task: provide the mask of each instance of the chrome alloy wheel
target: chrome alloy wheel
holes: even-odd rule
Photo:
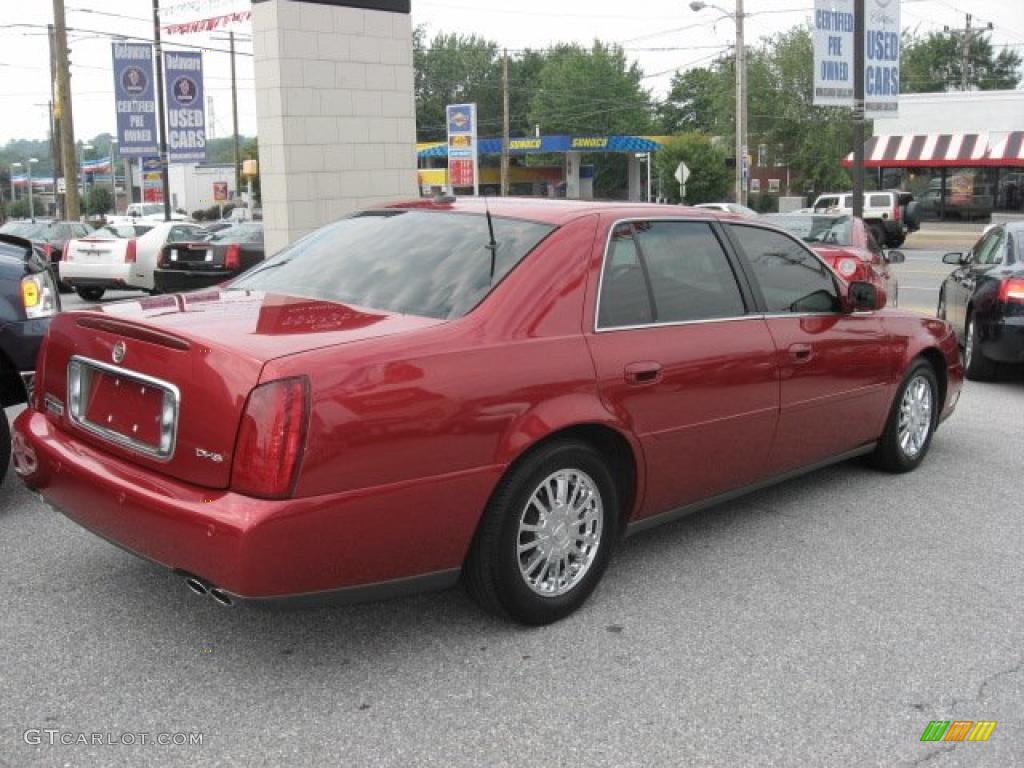
[[[547,477],[532,493],[520,516],[517,539],[517,557],[520,573],[527,586],[535,593],[544,597],[554,597],[565,594],[578,585],[593,563],[601,544],[604,510],[598,485],[589,475],[577,469],[560,469]]]
[[[898,430],[898,441],[901,450],[908,459],[915,459],[921,451],[927,440],[933,425],[933,395],[930,383],[924,376],[917,375],[909,382],[905,390],[900,407]]]

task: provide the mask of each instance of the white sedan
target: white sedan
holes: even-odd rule
[[[110,225],[98,229],[88,237],[69,241],[60,268],[61,279],[73,287],[80,297],[88,301],[98,301],[107,289],[136,288],[150,292],[154,289],[153,274],[161,249],[168,243],[200,240],[206,232],[203,228],[189,223],[172,221],[152,224]]]
[[[741,204],[730,202],[715,202],[713,203],[702,203],[694,205],[693,207],[720,211],[722,212],[736,214],[741,216],[753,218],[759,216],[758,212]]]

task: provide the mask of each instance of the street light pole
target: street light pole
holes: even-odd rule
[[[13,203],[16,198],[16,190],[14,176],[14,169],[22,167],[22,163],[18,162],[13,162],[10,164],[11,166],[10,180],[11,184],[11,202]]]
[[[747,105],[746,82],[746,63],[744,37],[744,0],[735,0],[736,6],[735,12],[731,13],[714,4],[703,2],[703,0],[694,0],[688,5],[692,11],[698,12],[708,7],[716,9],[725,16],[734,19],[736,30],[735,68],[735,89],[736,95],[735,118],[735,199],[738,204],[747,204],[746,188],[747,164]]]

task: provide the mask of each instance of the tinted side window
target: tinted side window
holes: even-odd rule
[[[975,250],[974,260],[976,264],[983,265],[997,264],[1002,262],[1003,254],[1004,230],[1000,227],[989,232],[980,242]]]
[[[886,194],[877,194],[875,195],[870,195],[866,206],[874,208],[892,208],[890,196]]]
[[[769,312],[837,312],[840,306],[834,279],[827,267],[813,254],[793,239],[780,233],[751,226],[731,225],[731,230],[750,263]]]
[[[706,223],[658,221],[619,225],[611,237],[602,281],[599,326],[603,328],[690,321],[739,316],[745,314],[745,307],[734,273],[710,225]]]
[[[709,224],[694,222],[643,222],[633,225],[641,256],[646,262],[651,281],[656,322],[679,322],[744,315],[745,308],[736,279],[723,250]]]

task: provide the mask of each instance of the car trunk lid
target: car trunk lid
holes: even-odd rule
[[[363,310],[339,304],[287,296],[237,291],[206,291],[111,304],[95,311],[64,313],[54,319],[42,361],[42,378],[37,382],[42,409],[76,437],[120,457],[185,481],[212,488],[228,488],[237,431],[249,392],[259,383],[264,365],[272,359],[330,345],[351,343],[434,325],[441,321]]]

